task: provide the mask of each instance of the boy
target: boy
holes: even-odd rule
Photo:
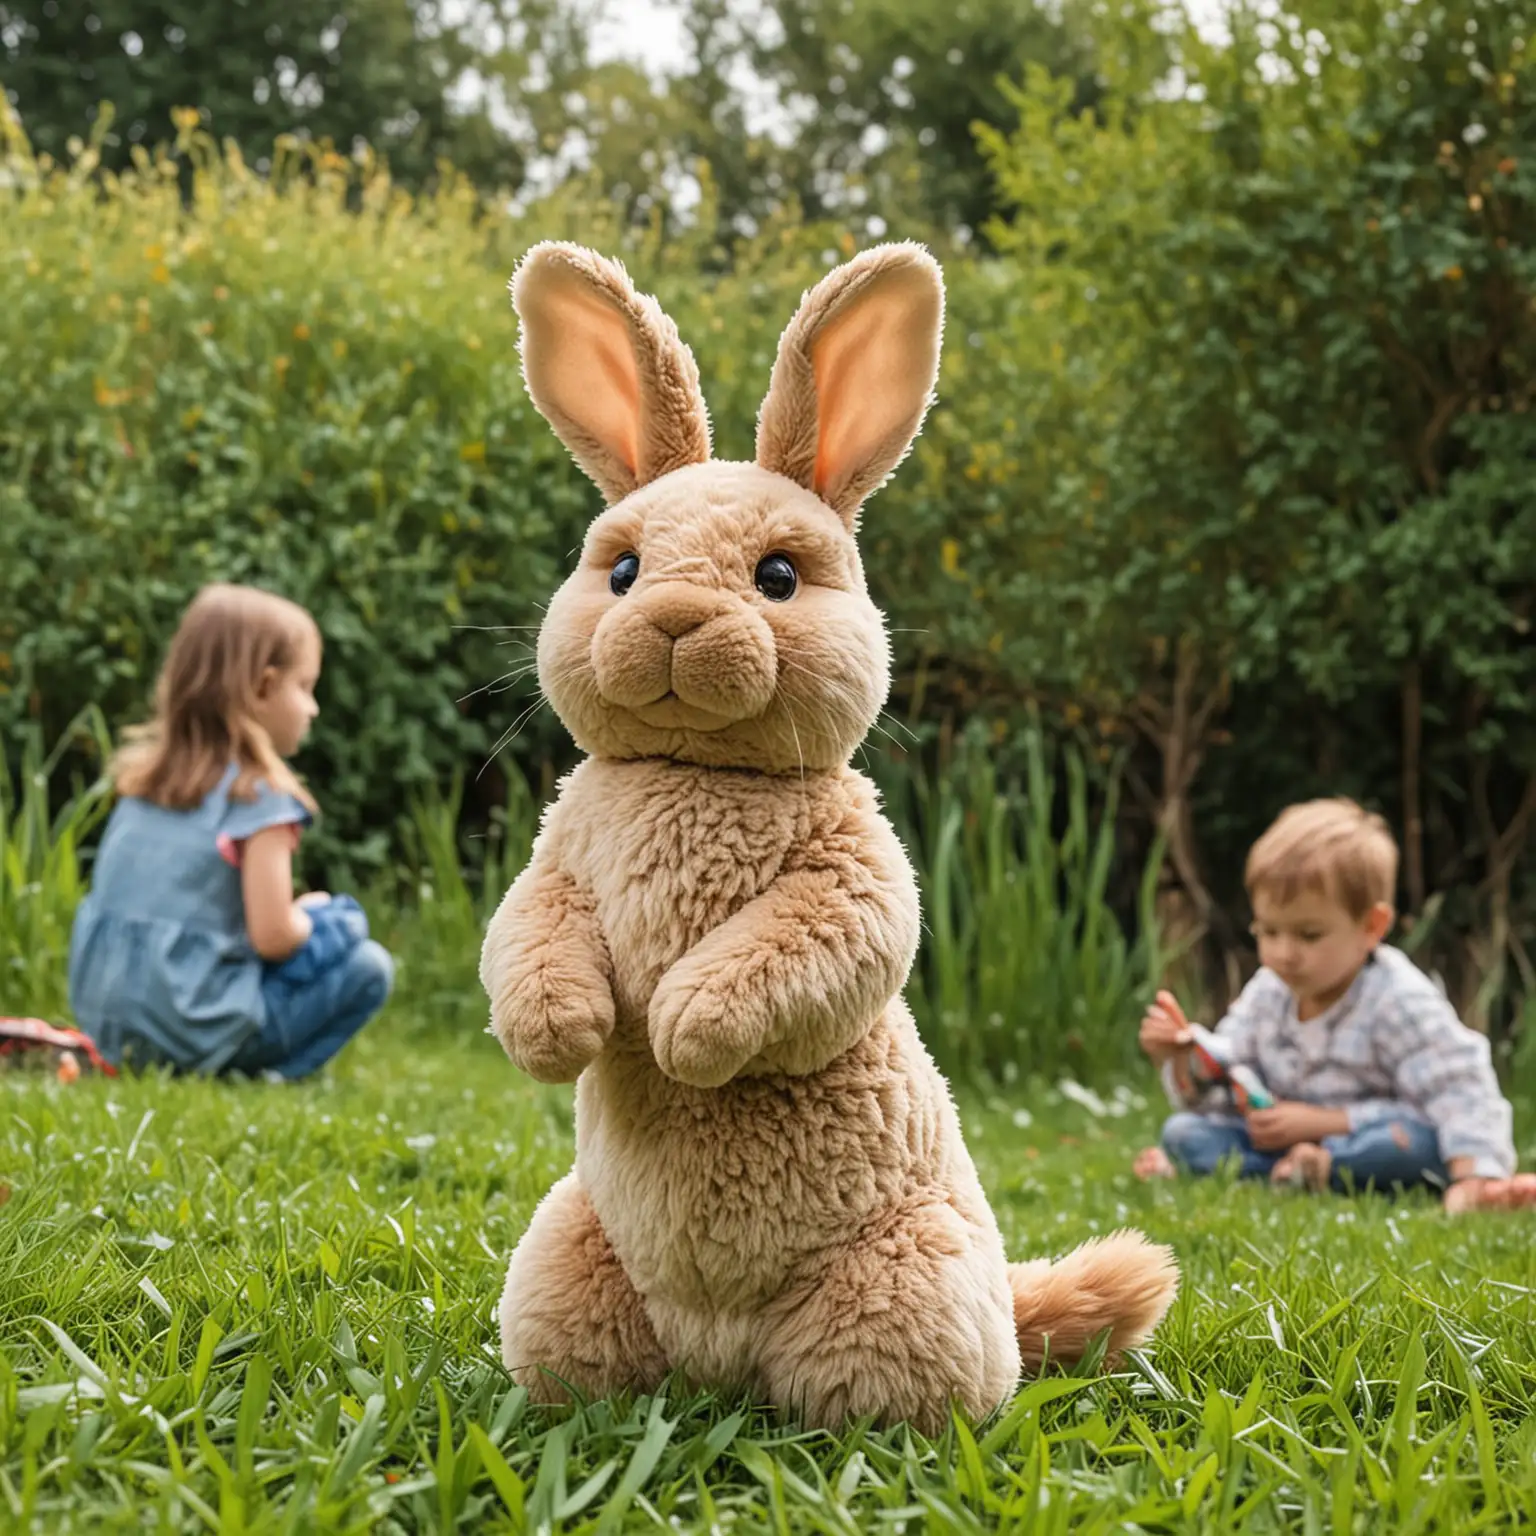
[[[1398,852],[1386,822],[1345,798],[1296,804],[1286,810],[1252,848],[1245,872],[1261,966],[1215,1031],[1230,1066],[1255,1072],[1275,1104],[1241,1114],[1213,1110],[1191,1070],[1192,1030],[1175,997],[1162,991],[1141,1022],[1140,1041],[1179,1110],[1164,1125],[1161,1145],[1139,1155],[1135,1169],[1141,1177],[1169,1176],[1180,1169],[1202,1175],[1235,1158],[1241,1175],[1303,1185],[1312,1190],[1427,1185],[1443,1190],[1446,1210],[1536,1205],[1536,1175],[1515,1175],[1511,1109],[1496,1083],[1487,1039],[1464,1026],[1436,987],[1404,954],[1382,942],[1392,923]]]

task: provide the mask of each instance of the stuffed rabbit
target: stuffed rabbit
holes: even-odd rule
[[[511,283],[529,395],[608,503],[539,630],[537,670],[543,691],[586,755],[547,812],[530,861],[490,921],[480,964],[494,1031],[515,1064],[542,1082],[576,1081],[576,1165],[543,1199],[511,1258],[499,1315],[506,1367],[540,1399],[654,1389],[669,1370],[697,1383],[747,1390],[818,1427],[866,1414],[936,1432],[954,1404],[980,1418],[1012,1393],[1023,1363],[1075,1358],[1106,1328],[1112,1351],[1148,1338],[1177,1289],[1172,1254],[1129,1231],[1083,1246],[1056,1264],[1009,1265],[947,1090],[900,995],[919,941],[919,899],[910,865],[867,780],[848,765],[887,696],[889,657],[882,617],[867,594],[854,532],[862,503],[900,462],[918,431],[936,380],[944,299],[939,267],[920,246],[896,243],[863,252],[810,290],[783,336],[758,424],[756,463],[715,462],[695,362],[668,317],[614,264],[580,247],[546,242],[528,253]]]

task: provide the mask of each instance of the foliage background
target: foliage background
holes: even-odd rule
[[[816,15],[785,0],[758,15],[701,0],[683,6],[696,68],[664,83],[593,54],[590,13],[568,4],[447,21],[420,7],[342,7],[344,49],[283,87],[300,40],[330,32],[319,12],[272,16],[238,72],[185,74],[195,30],[124,1],[62,45],[70,7],[0,8],[0,59],[11,98],[0,261],[0,729],[13,763],[34,726],[51,742],[92,701],[115,726],[142,713],[158,655],[190,591],[212,576],[269,582],[314,609],[328,638],[322,724],[304,763],[328,812],[317,870],[381,874],[403,854],[411,792],[460,780],[467,849],[518,782],[545,793],[570,756],[557,722],[535,707],[500,753],[496,744],[536,700],[512,673],[597,501],[521,394],[505,277],[535,238],[566,235],[621,254],[697,349],[724,454],[744,455],[780,326],[822,270],[882,234],[926,237],[945,259],[950,314],[940,399],[916,451],[869,511],[864,535],[875,592],[896,630],[899,676],[878,758],[918,842],[927,834],[911,774],[959,775],[984,743],[1001,791],[1026,786],[1036,727],[1078,755],[1096,816],[1116,785],[1109,901],[1128,929],[1141,926],[1139,884],[1157,838],[1167,848],[1157,909],[1169,944],[1195,944],[1180,978],[1221,998],[1249,965],[1239,874],[1245,846],[1288,799],[1346,791],[1385,811],[1404,838],[1402,938],[1442,972],[1468,1017],[1508,1036],[1532,990],[1536,900],[1526,842],[1536,802],[1532,385],[1536,139],[1527,15],[1503,0],[1329,0],[1237,6],[1218,42],[1168,7],[1079,5],[1056,11],[868,0]],[[772,89],[792,130],[758,128],[732,71],[745,59]],[[411,92],[420,123],[402,130],[392,91]],[[1071,815],[1062,778],[1051,787],[1054,829]],[[243,84],[262,48],[266,97]]]

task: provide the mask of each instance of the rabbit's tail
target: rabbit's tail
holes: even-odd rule
[[[1107,1359],[1148,1340],[1168,1309],[1178,1288],[1179,1272],[1171,1248],[1150,1242],[1139,1232],[1124,1230],[1087,1242],[1055,1262],[1039,1260],[1009,1266],[1017,1332],[1024,1368],[1037,1371],[1046,1359],[1071,1364],[1081,1359],[1094,1339],[1108,1329]]]

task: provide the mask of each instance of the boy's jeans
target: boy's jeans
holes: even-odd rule
[[[1347,1134],[1324,1138],[1321,1144],[1332,1156],[1331,1184],[1338,1191],[1429,1185],[1442,1190],[1451,1180],[1440,1154],[1435,1128],[1421,1118],[1406,1111]],[[1170,1117],[1163,1127],[1162,1145],[1169,1158],[1184,1170],[1199,1175],[1212,1174],[1225,1162],[1235,1161],[1240,1178],[1267,1178],[1282,1154],[1255,1149],[1242,1117],[1181,1112]]]
[[[274,1070],[289,1079],[304,1077],[323,1066],[382,1008],[392,989],[394,968],[391,956],[382,946],[368,938],[366,919],[355,902],[339,897],[310,911],[315,930],[306,945],[283,965],[266,967],[262,983],[267,1018],[261,1030],[244,1045],[230,1066],[245,1073]]]

